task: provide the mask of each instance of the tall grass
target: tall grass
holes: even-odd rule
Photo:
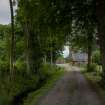
[[[0,75],[0,105],[11,105],[14,101],[14,99],[17,100],[18,102],[18,99],[16,99],[15,98],[25,92],[30,92],[31,90],[34,91],[44,85],[47,81],[48,80],[53,78],[57,73],[58,76],[60,69],[58,67],[49,65],[47,64],[48,65],[43,65],[40,70],[39,73],[40,74],[33,74],[27,75],[26,71],[24,70],[17,71],[16,75],[15,73],[14,75],[14,79],[12,80],[10,80],[9,74],[8,70],[1,70]]]

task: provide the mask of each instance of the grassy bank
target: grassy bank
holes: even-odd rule
[[[64,73],[64,71],[62,70],[57,70],[53,73],[54,74],[50,76],[49,79],[47,79],[46,83],[39,89],[38,90],[33,92],[29,94],[27,98],[24,100],[24,104],[22,105],[37,105],[37,104],[42,97],[46,94],[47,94],[48,91],[54,86],[56,82]]]
[[[98,74],[94,72],[83,72],[84,75],[91,85],[97,92],[104,101],[105,101],[105,90],[102,85],[101,80],[101,75]]]
[[[10,78],[9,73],[8,71],[2,70],[0,73],[0,85],[1,83],[0,88],[0,105],[21,105],[21,104],[23,105],[23,101],[28,95],[28,99],[29,100],[25,101],[25,103],[31,102],[31,98],[37,95],[33,95],[36,94],[39,96],[44,92],[43,88],[40,88],[45,86],[45,88],[50,87],[51,87],[51,86],[57,79],[59,77],[63,74],[63,71],[59,68],[54,65],[52,66],[48,64],[44,65],[39,69],[39,74],[33,74],[27,75],[26,71],[24,70],[15,71],[17,72],[14,74],[14,78],[12,80],[8,79]],[[29,94],[30,93],[31,93],[33,94]],[[30,103],[28,104],[31,105]],[[35,99],[37,99],[36,97]]]

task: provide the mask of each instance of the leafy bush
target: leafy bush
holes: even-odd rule
[[[20,59],[17,60],[15,65],[17,70],[23,70],[23,72],[26,68],[26,65],[24,61]]]
[[[37,90],[30,93],[27,97],[27,98],[24,99],[23,105],[37,105],[39,102],[41,97],[43,97],[43,95],[47,94],[45,93],[49,93],[48,92],[55,84],[58,79],[64,74],[64,70],[58,67],[53,65],[53,66],[46,64],[48,65],[43,65],[47,67],[46,68],[50,67],[50,69],[46,69],[51,72],[47,74],[50,74],[50,76],[51,77],[47,78],[46,82],[42,85],[40,89],[37,89]]]
[[[42,65],[42,68],[40,70],[40,78],[43,79],[47,79],[48,78],[56,72],[57,69],[58,71],[58,69],[55,65],[46,64]]]
[[[4,73],[4,71],[8,71],[9,69],[9,63],[5,61],[1,61],[0,59],[0,71],[1,69]]]
[[[19,75],[15,75],[14,79],[12,80],[9,79],[9,76],[6,76],[3,78],[4,77],[0,78],[0,85],[1,83],[0,90],[0,94],[2,94],[2,97],[0,97],[0,103],[4,103],[5,104],[0,104],[1,105],[9,105],[10,102],[11,104],[11,102],[14,98],[14,96],[16,96],[24,92],[25,91],[32,89],[38,88],[37,87],[37,86],[39,82],[39,77],[38,76],[33,74],[32,76],[32,74],[29,76],[26,75],[28,74],[21,75],[17,74]],[[6,103],[7,101],[7,104]]]
[[[8,75],[9,73],[9,64],[10,63],[6,62],[0,60],[0,78],[4,78],[3,77]]]
[[[42,82],[45,81],[49,79],[50,76],[51,78],[53,74],[54,75],[58,70],[58,68],[56,66],[52,65],[52,66],[48,64],[47,65],[43,65],[41,69],[40,68],[40,73],[39,73],[40,75],[33,74],[27,75],[23,68],[22,69],[24,70],[21,70],[21,67],[23,67],[18,65],[20,65],[20,61],[15,65],[19,68],[18,69],[20,68],[19,72],[18,70],[16,71],[20,73],[18,73],[14,74],[14,77],[11,81],[9,74],[10,73],[5,73],[7,74],[1,77],[0,78],[0,85],[1,83],[0,88],[0,105],[11,105],[11,102],[15,99],[13,98],[21,94],[30,90],[35,90],[40,87],[39,86],[39,85],[44,83]]]
[[[87,72],[96,72],[97,70],[97,65],[94,63],[90,65],[88,69],[87,67]]]
[[[99,65],[101,64],[101,58],[100,60],[101,56],[100,58],[100,52],[98,50],[94,52],[92,58],[93,62]]]

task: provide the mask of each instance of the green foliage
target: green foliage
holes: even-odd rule
[[[44,64],[40,70],[40,76],[42,80],[50,78],[50,76],[52,76],[55,72],[56,74],[56,71],[60,70],[57,66],[48,64]]]
[[[71,42],[71,46],[87,51],[88,47],[93,47],[96,38],[95,33],[96,35],[96,19],[95,4],[94,0],[73,0],[75,1],[69,0],[18,0],[18,4],[17,13],[15,20],[15,41],[14,45],[16,49],[12,49],[14,50],[13,54],[11,54],[16,56],[15,61],[16,59],[15,67],[14,76],[13,80],[10,81],[10,76],[8,72],[4,73],[4,72],[9,70],[10,50],[11,46],[10,45],[10,37],[11,35],[10,30],[10,26],[0,25],[0,70],[1,74],[0,82],[1,86],[0,88],[2,97],[0,97],[0,104],[4,105],[9,104],[10,100],[12,100],[15,95],[22,93],[22,92],[32,88],[36,88],[40,80],[45,81],[43,80],[51,79],[52,75],[55,75],[58,71],[58,69],[56,69],[56,66],[47,64],[48,65],[41,65],[43,64],[42,60],[46,55],[46,62],[50,63],[51,60],[56,61],[57,57],[61,54],[64,44],[68,41],[68,37],[69,38]],[[99,64],[99,56],[101,56],[97,53],[93,55],[93,60],[94,62]],[[93,64],[89,67],[88,71],[96,71],[96,66],[97,65]],[[27,71],[28,67],[30,68],[29,73],[30,74],[26,74],[26,69]]]
[[[9,63],[5,61],[0,61],[0,71],[3,72],[1,71],[5,72],[9,72]]]
[[[98,50],[94,52],[92,58],[94,63],[98,64],[99,66],[101,63],[101,59],[100,52]]]
[[[56,7],[55,9],[52,3],[51,5],[51,1],[47,1],[43,2],[42,0],[41,1],[37,0],[33,0],[29,1],[30,0],[24,1],[25,0],[20,0],[19,3],[17,13],[17,21],[23,29],[23,34],[27,37],[26,33],[29,35],[29,38],[27,39],[30,44],[29,45],[31,46],[28,46],[29,50],[32,50],[33,53],[35,53],[33,57],[32,53],[29,58],[31,58],[35,59],[36,61],[35,61],[38,65],[37,61],[43,58],[45,56],[47,57],[47,61],[50,61],[51,59],[51,55],[53,58],[53,62],[55,61],[60,53],[63,49],[63,47],[67,39],[67,37],[65,37],[69,34],[65,34],[66,30],[64,24],[62,23],[56,22],[55,20],[60,18],[60,15],[59,17],[53,16],[54,14],[58,15],[56,9]],[[27,7],[29,9],[26,11]],[[32,44],[30,43],[31,41],[32,43]],[[33,61],[32,59],[30,60]],[[31,15],[30,13],[31,11]],[[28,31],[29,33],[27,33]],[[51,54],[52,52],[52,56]],[[36,57],[35,55],[36,53]],[[38,59],[37,57],[38,55]],[[25,31],[26,29],[26,32]]]
[[[9,75],[7,72],[5,75],[1,75],[0,80],[0,85],[1,83],[0,88],[0,92],[1,96],[0,99],[0,103],[7,105],[11,105],[12,100],[13,102],[14,97],[19,95],[24,92],[31,89],[36,89],[38,84],[39,84],[39,76],[32,74],[30,76],[25,73],[27,72],[22,73],[22,72],[20,73],[16,73],[15,76],[16,77],[11,80]]]
[[[97,64],[93,63],[90,65],[89,66],[87,69],[87,72],[96,72],[97,70]]]
[[[12,80],[11,79],[11,75],[9,69],[9,64],[10,66],[9,60],[10,56],[10,33],[9,26],[6,26],[9,28],[5,28],[7,27],[2,25],[0,27],[0,44],[0,86],[0,105],[11,105],[12,100],[13,102],[14,97],[19,95],[25,92],[26,91],[33,89],[36,90],[36,88],[40,88],[38,87],[44,84],[42,82],[46,83],[47,80],[53,78],[54,80],[53,76],[58,75],[60,69],[53,65],[52,66],[48,64],[46,65],[42,65],[42,66],[40,65],[44,63],[43,62],[41,62],[45,54],[47,57],[47,62],[50,61],[51,55],[50,56],[51,50],[53,54],[53,58],[55,61],[57,57],[58,57],[62,50],[63,46],[65,42],[65,35],[53,32],[52,31],[52,30],[44,32],[44,30],[41,32],[37,32],[37,30],[35,30],[32,28],[37,26],[35,25],[33,25],[29,31],[31,31],[33,36],[31,36],[31,40],[32,38],[34,42],[34,45],[31,46],[31,49],[26,49],[26,44],[27,46],[26,39],[27,41],[25,32],[24,34],[23,24],[16,24],[15,29],[16,27],[16,31],[15,33],[16,37],[15,38],[16,43],[15,56],[16,56],[15,60],[15,69]],[[39,69],[38,70],[37,74],[29,72],[29,74],[27,74],[26,67],[26,58],[24,57],[28,56],[26,54],[27,51],[31,52],[29,51],[32,49],[34,49],[32,54],[34,55],[32,57],[30,52],[30,55],[34,63],[35,69]],[[35,6],[34,5],[34,9],[32,5],[32,9],[34,10]],[[31,60],[30,63],[31,64],[32,64]],[[36,14],[36,12],[33,13]],[[52,34],[51,35],[51,36],[48,35]],[[42,29],[44,26],[41,28]],[[33,20],[32,22],[34,22]],[[35,23],[36,25],[36,22]],[[39,31],[39,28],[38,29]]]
[[[14,81],[11,82],[9,86],[11,86],[8,88],[12,88],[10,90],[11,97],[16,96],[20,94],[25,91],[29,90],[30,89],[35,89],[37,86],[39,82],[39,77],[37,75],[33,75],[27,76],[28,75],[24,73],[24,75],[17,75]]]
[[[24,100],[24,104],[22,105],[37,105],[40,100],[40,98],[44,95],[52,88],[53,88],[53,87],[58,79],[64,74],[64,71],[60,68],[54,67],[56,68],[51,68],[52,70],[52,73],[49,73],[53,75],[50,75],[48,79],[47,79],[45,84],[39,89],[36,91],[34,91],[28,95],[28,97]],[[51,72],[50,70],[49,68],[49,72]],[[50,66],[45,65],[48,67]]]
[[[85,72],[84,74],[87,79],[91,85],[93,88],[94,86],[94,88],[101,97],[101,99],[102,97],[104,101],[105,99],[105,89],[103,88],[104,84],[102,83],[101,82],[102,78],[100,74],[94,75],[93,73],[89,73]]]
[[[16,63],[15,63],[15,68],[16,68],[16,70],[20,71],[21,72],[21,71],[26,71],[26,64],[25,61],[22,60],[22,59],[19,59],[16,61]],[[20,70],[22,70],[20,71]]]
[[[47,65],[43,65],[40,71],[40,75],[36,74],[32,74],[28,75],[27,74],[25,70],[21,70],[21,66],[18,64],[21,64],[20,60],[19,63],[18,62],[17,67],[19,67],[17,71],[14,76],[16,76],[11,80],[9,75],[7,71],[5,74],[5,71],[1,71],[4,72],[5,75],[1,75],[0,78],[0,93],[2,97],[0,97],[0,103],[7,105],[11,105],[11,103],[14,99],[14,97],[20,95],[25,92],[27,93],[27,91],[32,90],[36,91],[37,87],[38,89],[39,87],[45,85],[42,83],[45,83],[52,78],[54,79],[53,76],[55,77],[57,74],[58,76],[61,71],[61,69],[55,66],[52,66],[48,64]]]

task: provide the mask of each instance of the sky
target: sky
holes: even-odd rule
[[[10,11],[9,4],[9,0],[0,0],[0,24],[6,24],[10,23]]]
[[[65,58],[69,56],[69,46],[65,46],[64,48],[63,55]]]

